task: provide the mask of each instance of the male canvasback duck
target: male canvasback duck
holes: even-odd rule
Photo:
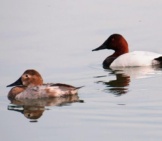
[[[112,34],[102,45],[97,48],[92,50],[92,51],[96,51],[104,49],[111,49],[115,51],[114,53],[106,58],[103,63],[103,67],[106,68],[123,67],[143,66],[149,66],[153,65],[162,64],[162,54],[155,53],[151,52],[143,51],[137,51],[129,52],[128,44],[127,42],[122,35],[118,34]]]
[[[68,95],[72,95],[77,94],[77,90],[82,87],[76,87],[69,85],[65,84],[57,83],[56,84],[52,83],[43,84],[43,80],[40,74],[35,70],[31,69],[32,70],[26,70],[18,80],[11,84],[6,87],[10,87],[15,86],[9,91],[8,96],[9,99],[33,99],[48,98],[64,96]]]

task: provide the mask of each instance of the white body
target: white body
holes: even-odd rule
[[[158,61],[154,60],[154,59],[159,57],[162,56],[162,54],[155,53],[151,52],[141,51],[135,51],[133,52],[127,53],[120,56],[114,60],[110,66],[110,68],[119,67],[126,67],[141,66],[149,66],[153,65],[158,64]]]

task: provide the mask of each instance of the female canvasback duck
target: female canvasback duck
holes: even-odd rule
[[[15,86],[9,91],[8,96],[9,99],[32,99],[47,98],[58,97],[62,96],[71,95],[77,94],[77,90],[82,87],[75,87],[70,85],[57,83],[56,84],[52,83],[43,84],[43,80],[40,74],[35,70],[31,69],[32,70],[26,70],[18,80],[11,84],[6,87],[10,87]]]
[[[115,51],[114,53],[106,58],[103,63],[103,67],[106,68],[123,67],[143,66],[149,66],[153,65],[162,64],[162,54],[155,53],[151,52],[143,51],[137,51],[129,52],[128,44],[127,42],[122,35],[118,34],[112,34],[102,45],[97,48],[92,50],[92,51],[96,51],[104,49],[111,49]]]

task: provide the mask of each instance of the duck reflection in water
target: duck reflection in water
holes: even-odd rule
[[[151,67],[153,66],[150,66],[146,67],[129,67],[125,68],[109,69],[105,69],[106,72],[109,72],[109,76],[115,75],[114,76],[117,78],[114,80],[109,80],[108,82],[101,80],[97,81],[97,83],[101,83],[105,85],[106,87],[105,91],[111,92],[111,93],[119,96],[123,94],[125,94],[129,91],[129,87],[131,83],[134,79],[141,79],[150,77],[156,74],[160,74],[162,73],[161,69],[162,70],[161,66]],[[98,76],[94,78],[100,79],[103,77]]]
[[[117,95],[118,96],[123,95],[121,94],[126,94],[128,92],[128,88],[130,81],[130,76],[127,76],[127,75],[120,72],[120,73],[117,71],[113,71],[109,74],[111,75],[115,75],[116,77],[116,79],[115,80],[111,80],[107,82],[101,81],[97,81],[97,83],[103,83],[107,88],[104,90],[106,91],[108,90],[109,91],[113,94]]]
[[[67,96],[54,98],[40,99],[24,99],[20,100],[10,99],[11,103],[12,104],[8,105],[8,110],[15,111],[23,114],[26,118],[30,119],[30,122],[37,122],[40,117],[42,116],[44,111],[49,109],[46,107],[49,106],[67,106],[71,104],[76,102],[83,103],[84,101],[79,99],[78,95],[71,95]]]

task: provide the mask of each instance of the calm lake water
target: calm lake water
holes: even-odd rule
[[[161,141],[162,135],[162,68],[142,67],[138,67],[114,70],[104,70],[102,67],[102,61],[109,55],[113,53],[111,50],[107,51],[92,52],[91,50],[99,46],[113,33],[121,33],[127,40],[130,47],[130,51],[139,50],[146,50],[154,52],[162,53],[162,1],[158,0],[143,1],[137,0],[134,2],[127,0],[116,1],[112,0],[81,0],[66,0],[61,1],[51,0],[30,0],[26,1],[14,0],[0,1],[0,46],[1,50],[0,55],[0,76],[1,80],[0,85],[0,141],[11,141],[15,140],[20,141],[42,141],[46,140],[51,141],[55,140],[64,141],[91,141],[105,141],[109,140],[114,141]],[[22,104],[15,101],[12,103],[7,99],[7,95],[10,88],[6,88],[6,85],[10,84],[19,78],[24,71],[32,68],[38,70],[42,75],[45,82],[58,82],[70,84],[76,86],[86,86],[79,90],[78,95],[71,97],[46,100],[32,101],[26,101]]]

